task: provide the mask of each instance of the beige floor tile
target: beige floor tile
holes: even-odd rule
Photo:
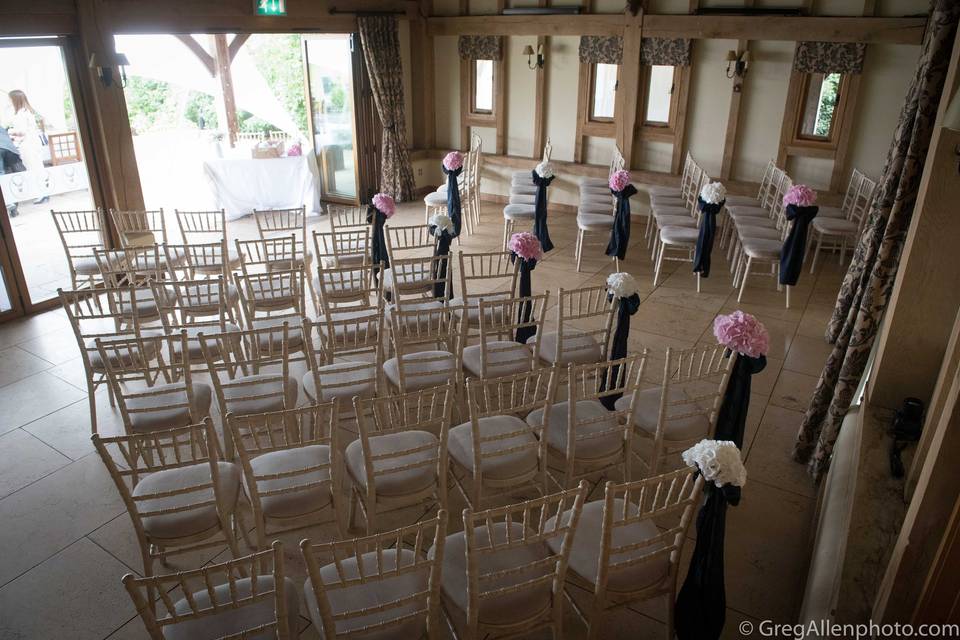
[[[665,285],[657,287],[646,300],[650,302],[666,304],[691,309],[716,315],[725,304],[729,295],[725,293],[709,293],[705,292],[697,293],[695,289],[677,288],[669,288]]]
[[[829,357],[833,350],[833,346],[828,343],[821,337],[796,336],[784,362],[784,369],[809,375],[819,377]]]
[[[62,309],[56,309],[49,312],[3,323],[0,333],[0,348],[5,348],[57,330],[70,330],[70,323]]]
[[[742,452],[745,458],[749,453],[750,449],[754,442],[758,433],[762,419],[768,407],[769,397],[752,393],[745,428]]]
[[[22,428],[70,458],[76,460],[95,450],[90,440],[91,435],[89,405],[88,400],[84,398],[52,413],[27,424]],[[118,409],[110,407],[105,387],[101,387],[97,394],[97,411],[98,433],[105,437],[122,434],[124,430]]]
[[[715,314],[688,308],[659,303],[647,300],[643,302],[631,321],[631,332],[635,328],[644,332],[687,341],[694,344],[711,324],[715,318]]]
[[[128,571],[125,567],[89,540],[82,538],[12,582],[0,589],[0,609],[3,613],[4,638],[69,638],[73,640],[100,640],[128,621],[136,612],[119,579]],[[9,631],[15,635],[4,635]]]
[[[4,584],[68,546],[83,536],[124,512],[122,501],[101,460],[95,455],[90,455],[41,479],[0,501],[0,511],[4,524],[0,529],[0,547],[8,551],[0,555],[0,585]]]
[[[13,347],[0,350],[0,386],[11,384],[31,375],[51,368],[51,363],[30,353],[19,347]]]
[[[791,457],[794,440],[804,417],[804,413],[770,405],[764,413],[757,436],[747,454],[746,463],[749,478],[812,498],[816,493],[816,488],[806,470],[806,466],[794,462]]]
[[[82,359],[79,356],[50,368],[48,372],[66,381],[85,392],[87,391],[86,375]]]
[[[764,370],[754,375],[751,381],[751,393],[758,394],[768,395],[773,391],[783,366],[783,360],[778,358],[768,357]]]
[[[3,409],[0,413],[0,433],[4,433],[33,421],[81,399],[85,399],[85,394],[72,385],[46,372],[41,372],[0,388],[0,405]]]
[[[783,369],[771,394],[770,404],[776,406],[799,411],[806,411],[818,380],[818,376],[812,376]]]
[[[813,304],[809,304],[805,310],[801,320],[798,326],[798,335],[816,338],[823,339],[828,324],[833,312],[833,306]]]
[[[127,622],[121,627],[108,636],[106,640],[150,640],[150,636],[145,627],[140,617],[138,616]]]
[[[37,438],[21,429],[17,429],[0,437],[0,499],[70,463],[70,459],[55,450]]]
[[[18,347],[53,364],[61,364],[81,356],[75,333],[69,328],[49,333],[20,343]]]

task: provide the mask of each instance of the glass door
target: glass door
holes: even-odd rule
[[[74,101],[70,44],[61,37],[24,39],[0,37],[0,148],[0,207],[2,246],[0,260],[0,315],[17,307],[14,301],[22,302],[21,308],[28,312],[56,304],[57,288],[73,288],[70,269],[51,211],[96,210],[97,204],[91,189],[81,135],[81,122]]]
[[[303,35],[304,56],[307,78],[307,93],[309,108],[309,126],[321,179],[321,192],[324,200],[354,204],[358,201],[355,106],[354,101],[354,57],[356,53],[351,35],[335,34]]]

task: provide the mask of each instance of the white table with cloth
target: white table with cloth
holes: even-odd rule
[[[306,207],[308,215],[321,212],[316,164],[311,153],[300,156],[258,159],[238,159],[234,158],[210,159],[204,161],[204,174],[218,207],[224,209],[228,221],[253,213],[254,209]]]

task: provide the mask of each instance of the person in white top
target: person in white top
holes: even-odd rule
[[[28,171],[43,170],[43,120],[30,104],[25,93],[20,90],[13,90],[8,93],[14,112],[8,132],[17,146],[24,165]],[[34,204],[40,204],[50,199],[46,196],[35,201]]]

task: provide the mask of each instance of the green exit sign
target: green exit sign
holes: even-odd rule
[[[255,0],[255,16],[287,16],[285,0]]]

